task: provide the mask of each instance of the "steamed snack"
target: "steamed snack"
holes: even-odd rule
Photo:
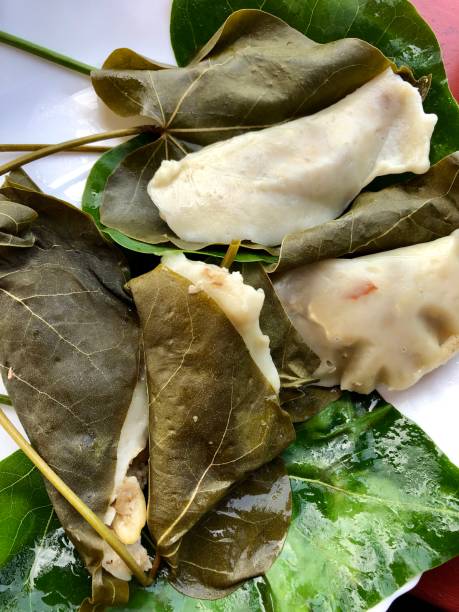
[[[151,272],[129,282],[139,314],[143,330],[150,401],[150,461],[148,523],[159,553],[171,562],[179,549],[181,538],[212,508],[225,496],[232,485],[275,457],[294,439],[294,432],[288,415],[280,409],[277,393],[279,379],[269,354],[268,339],[260,333],[258,318],[263,300],[262,292],[243,284],[240,275],[212,265],[188,261],[182,254],[163,258],[163,263]]]
[[[317,373],[323,385],[340,384],[342,389],[368,393],[381,383],[396,391],[411,386],[425,374],[446,362],[459,348],[459,229],[448,236],[430,242],[352,259],[331,259],[287,272],[276,280],[275,287],[294,324],[309,344],[321,358],[322,363]]]
[[[148,190],[163,219],[179,237],[188,241],[229,243],[233,239],[249,240],[268,246],[279,245],[285,235],[311,227],[338,217],[357,194],[377,176],[406,172],[425,173],[429,167],[430,140],[437,118],[424,113],[419,91],[388,69],[339,102],[313,115],[263,130],[242,135],[189,154],[179,161],[164,160],[148,186]]]
[[[87,505],[115,530],[144,570],[151,566],[147,553],[140,543],[140,531],[146,520],[145,500],[137,477],[142,468],[135,461],[147,442],[148,410],[145,380],[140,376],[138,323],[133,304],[123,289],[127,272],[120,254],[103,239],[89,217],[62,201],[10,182],[0,193],[12,202],[8,207],[9,215],[18,222],[17,231],[33,237],[32,246],[19,245],[12,234],[11,246],[0,245],[0,372],[18,415],[37,451]],[[57,492],[52,486],[47,484],[49,494],[59,519],[84,559],[93,579],[93,600],[100,604],[127,601],[130,572],[121,560]],[[28,214],[29,228],[20,227]]]

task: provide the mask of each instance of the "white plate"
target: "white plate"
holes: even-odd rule
[[[126,0],[80,0],[76,3],[59,0],[41,0],[35,3],[28,0],[2,0],[0,8],[1,28],[6,31],[36,42],[94,66],[100,66],[107,55],[116,47],[129,47],[147,56],[166,63],[174,63],[169,37],[170,0],[138,0],[134,3]],[[88,78],[4,45],[0,45],[0,117],[0,143],[53,143],[129,124],[100,105],[90,87]],[[390,393],[381,388],[382,395],[427,432],[452,461],[459,465],[459,447],[456,440],[459,427],[459,357],[427,377],[408,391],[401,393]],[[93,154],[65,153],[29,164],[27,171],[43,190],[78,205],[88,173],[96,158]],[[373,612],[384,612],[397,596],[413,587],[418,582],[416,578],[391,597],[373,608]],[[15,447],[6,435],[0,430],[0,458],[9,455]],[[12,154],[0,154],[0,164],[11,158]]]

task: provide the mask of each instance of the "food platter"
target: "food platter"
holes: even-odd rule
[[[62,52],[98,67],[114,47],[130,47],[143,54],[165,63],[175,63],[168,35],[170,2],[157,0],[153,15],[148,2],[139,3],[134,14],[124,3],[100,2],[97,7],[86,5],[58,7],[55,2],[48,2],[49,10],[28,7],[28,19],[23,22],[20,3],[6,1],[2,9],[4,13],[2,28]],[[4,142],[58,142],[92,133],[141,123],[138,118],[122,119],[104,107],[88,84],[87,78],[64,70],[18,51],[2,46],[0,52],[5,61],[3,77],[7,83],[15,83],[12,88],[14,103],[10,91],[0,99],[2,113],[8,113],[9,120],[3,124],[0,139]],[[398,392],[388,391],[383,386],[377,387],[382,396],[421,428],[449,458],[452,463],[459,466],[459,459],[455,433],[459,428],[459,416],[454,407],[454,399],[459,387],[459,359],[453,358],[448,364],[429,374],[409,390]],[[94,154],[65,153],[35,162],[26,168],[30,177],[46,192],[76,205],[80,205],[87,177],[95,160]],[[2,458],[8,456],[14,448],[6,434],[0,431],[0,450]],[[418,579],[414,578],[392,596],[374,608],[380,612],[386,609],[396,595],[412,587]],[[99,28],[107,11],[114,11],[115,6],[119,12],[112,28]],[[87,10],[95,17],[89,25],[85,16]],[[0,154],[0,163],[11,158],[6,154]],[[55,15],[55,22],[48,19],[49,13]],[[17,424],[13,411],[7,412]],[[72,35],[69,34],[68,24],[72,24]],[[85,34],[84,43],[80,37],[83,30]],[[25,75],[20,80],[18,74]]]

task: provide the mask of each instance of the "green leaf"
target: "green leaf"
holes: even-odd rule
[[[219,306],[204,292],[189,292],[191,282],[160,264],[155,270],[130,281],[129,286],[133,294],[142,327],[150,402],[150,463],[148,524],[160,554],[172,564],[180,539],[212,508],[227,494],[231,486],[249,476],[251,472],[275,458],[294,439],[294,431],[288,415],[281,410],[274,390],[252,358],[241,336]]]
[[[267,575],[274,597],[275,609],[282,612],[301,608],[307,610],[365,610],[389,595],[414,576],[443,562],[459,553],[459,501],[457,497],[459,469],[451,464],[418,427],[403,417],[392,407],[381,402],[375,409],[374,398],[364,399],[366,406],[348,396],[330,406],[297,429],[297,441],[283,454],[292,483],[294,516],[283,552]]]
[[[38,536],[45,536],[47,532],[55,528],[58,523],[48,496],[44,488],[42,478],[39,472],[20,450],[0,462],[0,566],[4,565],[25,547],[31,545]]]
[[[459,113],[458,106],[449,89],[438,43],[433,32],[408,0],[392,0],[383,2],[375,0],[234,0],[230,3],[210,0],[173,0],[171,19],[171,40],[179,65],[187,65],[233,11],[245,8],[261,8],[283,19],[290,25],[318,43],[326,43],[347,37],[360,38],[376,46],[399,66],[408,66],[413,70],[415,77],[432,74],[431,88],[424,105],[426,112],[436,113],[439,118],[432,141],[431,160],[434,163],[459,149]]]
[[[67,203],[14,183],[0,190],[2,195],[38,216],[30,228],[36,241],[32,247],[0,246],[0,371],[9,396],[33,446],[64,481],[96,514],[103,517],[112,501],[118,441],[138,378],[139,362],[139,329],[132,301],[124,290],[128,272],[122,255],[102,237],[90,217]],[[50,484],[46,487],[60,521],[76,544],[94,578],[94,595],[101,598],[105,582],[113,583],[101,566],[104,542]],[[111,591],[109,600],[127,595],[126,583],[118,582],[115,596]],[[9,212],[15,215],[17,209],[12,205]]]
[[[429,241],[448,235],[459,227],[459,156],[452,155],[433,166],[426,174],[413,178],[409,181],[374,192],[364,192],[356,198],[350,211],[338,219],[286,236],[283,241],[278,264],[270,266],[269,270],[283,271],[323,259],[378,252]]]
[[[336,400],[341,396],[341,392],[339,388],[335,387],[329,388],[314,386],[306,386],[296,389],[286,389],[281,392],[281,403],[282,407],[290,416],[292,422],[297,423],[304,422],[321,411],[331,403]]]
[[[0,607],[3,612],[21,612],[26,610],[36,612],[76,612],[82,601],[90,595],[91,588],[89,576],[78,554],[62,528],[51,527],[41,535],[38,531],[34,540],[0,570]],[[46,495],[44,486],[41,480],[41,493]]]
[[[177,592],[162,574],[155,584],[147,589],[132,584],[130,603],[112,611],[185,612],[211,611],[218,612],[282,612],[300,609],[321,612],[332,610],[364,611],[392,593],[412,577],[459,554],[459,503],[457,497],[459,469],[451,464],[419,428],[375,395],[367,397],[346,394],[344,398],[332,404],[299,428],[297,440],[284,454],[292,482],[294,517],[283,552],[266,576],[249,581],[224,599],[209,601],[186,597]],[[66,541],[61,538],[35,583],[35,590],[28,592],[27,574],[32,564],[19,554],[0,575],[0,605],[6,612],[29,609],[29,598],[33,610],[54,612],[53,603],[61,605],[62,612],[74,610],[78,592],[83,598],[88,582],[75,559],[50,567],[59,554],[68,550]]]

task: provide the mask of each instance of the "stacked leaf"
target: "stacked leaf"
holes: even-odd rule
[[[242,580],[266,571],[280,550],[287,530],[290,512],[289,485],[281,464],[261,467],[275,458],[295,438],[289,416],[281,410],[275,391],[254,362],[241,336],[216,302],[203,291],[196,292],[187,279],[161,265],[153,271],[129,282],[142,325],[150,402],[150,461],[148,525],[155,540],[158,553],[166,559],[173,570],[174,584],[184,592],[212,598],[220,597]],[[232,486],[250,477],[245,481],[225,498]]]
[[[92,77],[95,91],[111,109],[123,116],[139,115],[148,117],[162,134],[160,138],[129,153],[115,169],[106,184],[100,214],[103,226],[111,229],[114,239],[130,249],[141,250],[143,243],[155,245],[169,243],[188,251],[196,251],[210,245],[181,240],[167,227],[146,191],[146,186],[164,159],[179,159],[197,147],[253,130],[267,127],[310,114],[329,106],[351,93],[389,67],[396,68],[379,50],[365,42],[355,39],[344,39],[326,44],[315,43],[279,19],[261,11],[247,10],[234,13],[186,68],[165,68],[127,49],[118,49],[109,56],[102,69],[93,72]],[[277,250],[247,242],[244,246],[277,254]],[[429,79],[417,83],[425,94]],[[414,83],[410,70],[405,69],[400,72]]]
[[[10,179],[0,191],[1,204],[7,208],[9,219],[2,223],[2,232],[12,237],[0,245],[0,367],[3,379],[18,415],[34,446],[45,460],[93,511],[103,519],[113,493],[118,441],[138,377],[139,335],[136,313],[123,287],[127,279],[127,272],[120,254],[101,237],[90,217],[64,202],[38,192],[22,176],[20,184]],[[52,486],[48,486],[48,492],[61,522],[82,555],[93,578],[93,599],[99,603],[124,602],[128,596],[128,584],[109,576],[102,568],[104,542]]]

